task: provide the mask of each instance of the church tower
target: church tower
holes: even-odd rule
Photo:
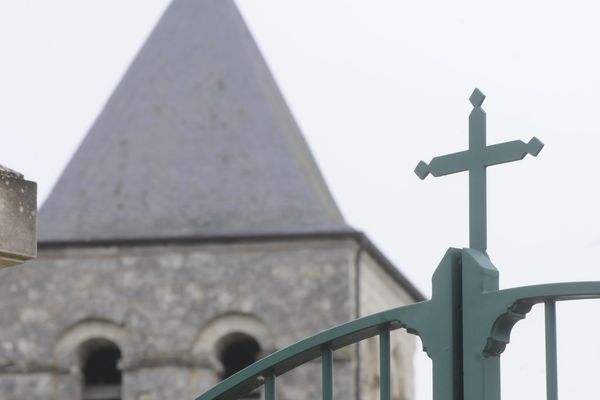
[[[6,400],[147,400],[190,399],[264,355],[324,329],[390,307],[422,300],[422,296],[363,234],[346,225],[303,138],[232,0],[174,0],[133,62],[39,212],[39,260],[0,273],[0,398]],[[336,350],[336,394],[341,399],[376,399],[377,380],[370,365],[377,363],[376,343],[366,341],[359,347]],[[416,341],[406,334],[394,334],[395,399],[412,399],[412,356]],[[317,363],[286,376],[279,387],[281,399],[317,398],[320,367]]]

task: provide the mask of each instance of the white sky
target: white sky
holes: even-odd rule
[[[488,144],[537,136],[547,145],[538,157],[488,169],[488,252],[501,273],[501,287],[556,281],[600,280],[600,166],[597,160],[600,129],[600,99],[599,6],[590,1],[431,1],[237,0],[242,11],[300,125],[345,216],[353,226],[366,232],[418,287],[428,294],[430,276],[448,246],[467,246],[467,174],[420,181],[412,172],[418,161],[467,148],[468,97],[476,85],[488,96],[484,106],[488,114]],[[166,5],[168,0],[10,0],[0,2],[0,103],[1,163],[21,172],[39,184],[39,197],[43,200]],[[597,337],[600,303],[587,302],[559,306],[559,389],[562,398],[595,398],[600,386],[595,370],[600,353]],[[502,362],[505,398],[544,398],[544,375],[542,322],[540,309],[518,325]],[[430,399],[426,361],[419,360],[418,400]]]

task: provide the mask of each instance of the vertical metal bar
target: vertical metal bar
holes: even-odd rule
[[[276,385],[275,380],[276,378],[274,373],[273,372],[269,372],[266,376],[266,378],[264,386],[264,390],[265,400],[276,400]]]
[[[387,326],[383,327],[379,335],[380,363],[380,400],[391,400],[391,386],[390,377],[391,373],[390,354],[390,332]]]
[[[557,400],[558,396],[557,379],[558,381],[557,366],[557,345],[556,322],[556,309],[554,301],[545,301],[545,326],[546,348],[546,388],[547,400]]]
[[[322,355],[322,400],[333,400],[333,352],[329,349],[324,349]]]

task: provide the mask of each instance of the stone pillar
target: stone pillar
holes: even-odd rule
[[[36,222],[37,210],[36,183],[23,179],[23,175],[0,165],[0,268],[19,264],[36,257],[37,251]]]

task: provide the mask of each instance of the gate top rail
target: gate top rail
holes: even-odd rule
[[[321,356],[325,350],[332,351],[377,335],[382,331],[387,331],[405,327],[410,331],[416,332],[412,325],[415,319],[420,314],[416,309],[430,302],[422,302],[384,311],[358,319],[324,331],[265,357],[257,362],[233,375],[200,396],[196,400],[231,399],[242,394],[250,392],[263,384],[269,375],[278,376],[305,363]]]
[[[433,315],[440,315],[442,299],[434,299],[427,301],[392,309],[358,319],[314,335],[266,357],[228,378],[196,399],[199,400],[232,399],[249,392],[263,385],[269,376],[279,376],[305,363],[320,357],[327,351],[332,351],[391,330],[404,328],[411,333],[420,335],[425,349],[435,362],[441,346],[432,343],[430,331],[436,331]],[[482,326],[487,326],[485,338],[487,344],[479,349],[489,356],[498,355],[502,352],[508,342],[512,328],[535,304],[559,301],[600,298],[600,282],[570,282],[527,286],[480,293],[479,308],[481,314],[487,316],[482,321]],[[444,333],[437,331],[438,336]],[[445,333],[450,336],[447,329]]]

